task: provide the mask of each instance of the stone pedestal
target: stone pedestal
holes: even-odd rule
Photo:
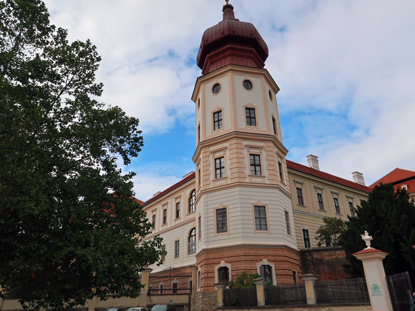
[[[392,305],[389,292],[382,260],[387,256],[387,253],[373,248],[368,247],[368,248],[353,254],[357,258],[362,261],[363,266],[372,309],[372,311],[393,311]]]
[[[257,302],[257,306],[265,306],[266,301],[265,300],[265,291],[264,287],[266,283],[266,280],[263,278],[257,278],[259,279],[255,279],[254,282],[256,286]]]
[[[214,285],[217,289],[217,307],[221,308],[224,305],[223,300],[223,290],[224,290],[226,286],[227,285],[222,283],[218,283]]]
[[[152,270],[151,268],[147,268],[142,272],[141,279],[141,284],[145,286],[141,289],[140,295],[147,295],[149,290],[150,282],[150,274]]]

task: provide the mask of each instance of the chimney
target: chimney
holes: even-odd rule
[[[154,197],[161,193],[161,191],[157,191],[157,192],[153,194],[153,198]]]
[[[352,172],[354,182],[361,185],[365,186],[365,182],[364,180],[363,173],[357,172],[359,171],[354,171],[356,172]]]
[[[318,157],[314,155],[310,154],[311,155],[307,155],[307,160],[310,168],[312,168],[316,170],[320,170],[319,169]]]

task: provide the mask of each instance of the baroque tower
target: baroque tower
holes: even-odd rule
[[[276,95],[280,89],[264,66],[268,55],[268,47],[256,28],[250,23],[240,21],[234,17],[233,6],[227,3],[223,8],[223,20],[203,33],[196,64],[202,69],[202,75],[197,79],[192,96],[196,111],[196,147],[193,158],[196,168],[195,188],[196,192],[196,224],[198,234],[196,248],[196,264],[198,271],[198,284],[199,296],[207,295],[215,289],[214,284],[236,278],[242,271],[259,274],[273,284],[295,283],[300,267],[295,235],[286,162],[287,149],[283,145],[279,120]]]

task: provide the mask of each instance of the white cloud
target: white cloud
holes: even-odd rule
[[[310,138],[297,145],[294,139],[289,147],[291,159],[304,163],[306,154],[313,153],[320,156],[322,170],[350,179],[350,171],[361,170],[369,183],[384,175],[397,166],[414,170],[413,162],[415,144],[411,143],[411,136],[415,129],[414,115],[415,99],[413,88],[415,77],[415,42],[413,38],[415,2],[410,0],[395,1],[383,0],[339,0],[263,1],[241,0],[231,2],[235,7],[235,15],[239,20],[253,22],[270,47],[270,56],[265,65],[281,88],[278,98],[281,118],[295,115],[282,130],[285,137]],[[103,100],[109,104],[121,106],[129,114],[140,118],[140,125],[144,133],[163,133],[167,136],[178,121],[192,129],[194,108],[190,98],[195,79],[201,73],[194,62],[203,31],[221,20],[222,0],[209,1],[199,0],[156,1],[130,0],[111,1],[97,0],[46,0],[52,15],[52,22],[69,30],[70,39],[92,39],[103,59],[98,78],[105,83]],[[149,174],[135,178],[142,188],[154,193],[179,177],[164,177],[160,171],[157,176]],[[319,119],[312,116],[317,110],[325,113]],[[141,185],[144,179],[150,186]],[[168,176],[183,174],[179,172]]]

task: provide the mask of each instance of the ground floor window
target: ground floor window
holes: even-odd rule
[[[264,278],[267,282],[268,283],[272,284],[273,283],[272,276],[272,267],[269,265],[261,265],[259,271],[260,269],[260,274],[262,278]]]
[[[227,283],[229,280],[229,268],[227,267],[219,267],[217,270],[218,275],[218,279],[219,283]]]

